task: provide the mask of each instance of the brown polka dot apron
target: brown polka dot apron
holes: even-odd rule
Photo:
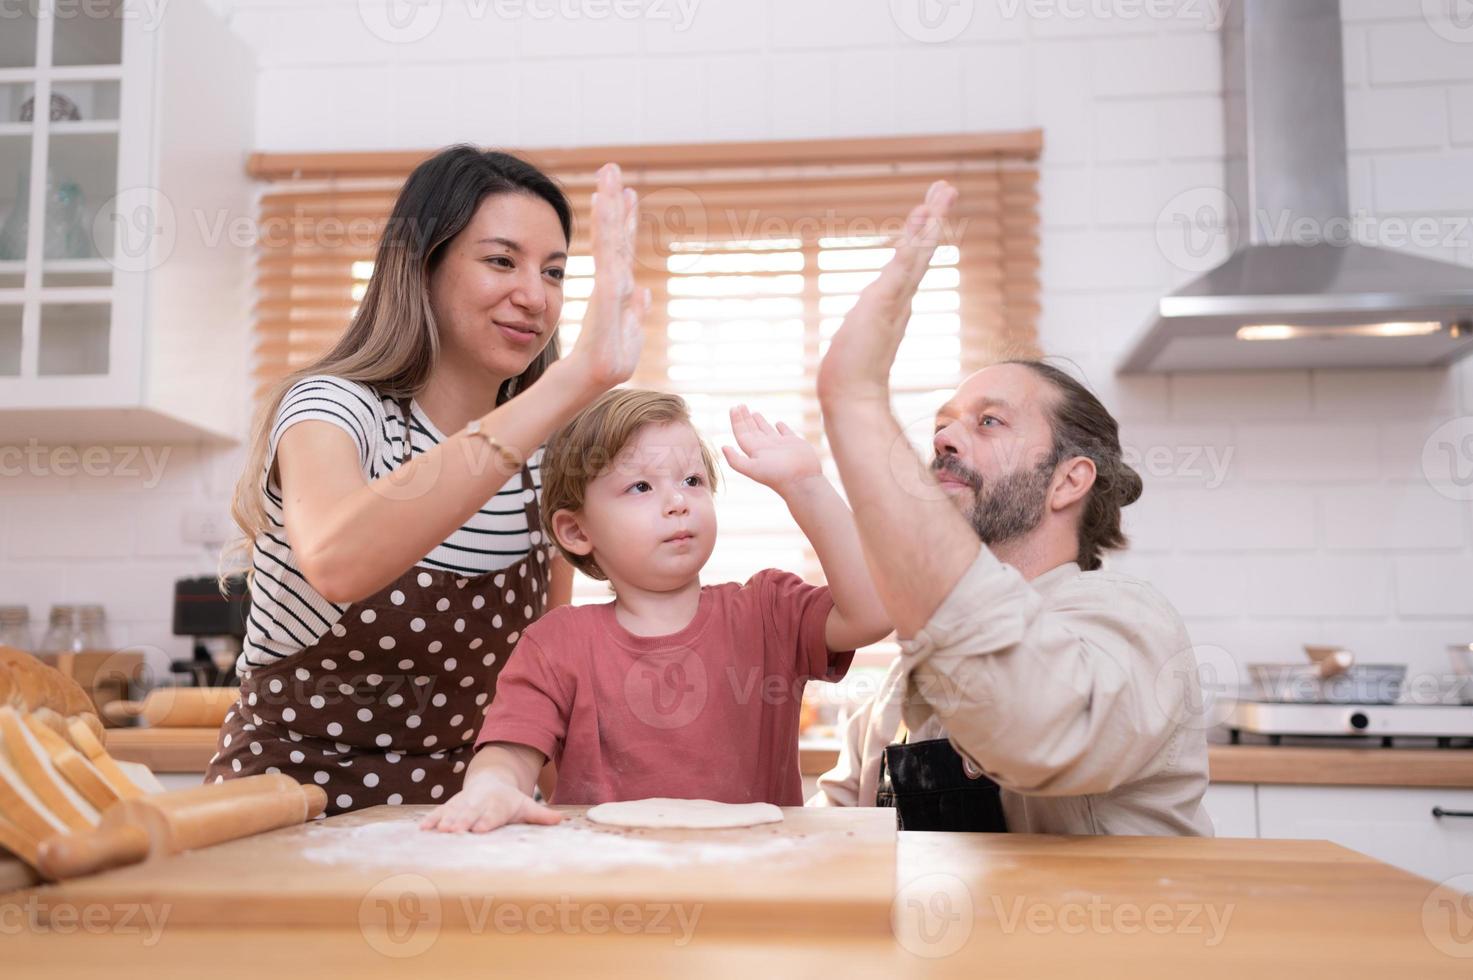
[[[207,782],[276,771],[325,788],[328,816],[378,804],[442,803],[460,789],[483,715],[495,693],[496,681],[523,630],[545,610],[551,550],[541,542],[539,509],[531,474],[523,464],[526,521],[533,532],[531,552],[511,567],[473,576],[415,566],[377,593],[351,605],[317,643],[272,665],[253,670],[242,680],[239,700],[227,716],[205,778]]]

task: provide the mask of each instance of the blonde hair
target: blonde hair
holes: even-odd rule
[[[468,226],[485,198],[506,193],[528,194],[546,201],[557,214],[566,239],[571,240],[572,212],[566,197],[554,181],[532,165],[512,155],[462,144],[447,148],[418,165],[403,184],[379,243],[364,297],[346,332],[326,354],[275,383],[263,401],[253,427],[250,451],[234,492],[231,511],[242,536],[222,551],[221,582],[231,569],[249,565],[249,552],[257,536],[269,528],[264,498],[270,433],[284,395],[297,382],[311,375],[328,375],[369,385],[381,398],[408,399],[422,391],[439,356],[439,340],[428,288],[430,274],[445,254],[445,246]],[[559,356],[556,333],[522,374],[505,382],[495,401],[501,405],[534,383]]]
[[[583,508],[589,483],[613,464],[616,457],[647,424],[682,423],[693,427],[687,403],[678,395],[643,389],[619,388],[607,392],[548,439],[541,464],[542,486],[541,512],[545,533],[571,565],[598,581],[607,578],[591,555],[578,555],[566,550],[553,531],[552,516],[562,509],[577,513]],[[711,451],[697,432],[696,436],[707,477],[714,490],[718,480],[717,464]]]

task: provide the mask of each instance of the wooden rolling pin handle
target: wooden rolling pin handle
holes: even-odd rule
[[[81,834],[60,835],[40,843],[38,871],[50,880],[57,881],[81,876],[140,862],[148,856],[150,848],[150,836],[144,828],[136,825],[122,825]]]
[[[306,820],[311,820],[325,811],[327,804],[327,795],[323,787],[313,784],[302,784],[302,790],[307,806]]]
[[[102,713],[108,721],[118,724],[137,718],[143,714],[144,702],[119,700],[106,703],[101,708]]]

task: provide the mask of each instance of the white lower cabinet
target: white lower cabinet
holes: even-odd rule
[[[1458,876],[1470,876],[1453,886],[1473,892],[1473,817],[1433,816],[1434,807],[1473,814],[1473,790],[1368,787],[1257,785],[1258,835],[1265,838],[1326,839],[1438,882]]]
[[[1256,786],[1251,784],[1211,783],[1204,797],[1203,804],[1212,820],[1217,838],[1254,838],[1259,836],[1256,796]]]

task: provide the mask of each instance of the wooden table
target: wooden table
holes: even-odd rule
[[[144,921],[87,930],[88,908],[71,909],[77,923],[71,935],[27,927],[28,909],[47,899],[45,889],[0,898],[5,976],[65,977],[247,976],[271,980],[296,975],[403,976],[630,974],[679,977],[876,976],[1232,978],[1246,980],[1274,977],[1465,978],[1473,974],[1473,907],[1464,907],[1461,925],[1471,933],[1461,942],[1433,884],[1333,844],[1305,841],[1063,837],[902,833],[898,842],[894,934],[885,929],[809,928],[786,935],[696,928],[685,943],[679,933],[619,935],[610,924],[561,923],[538,935],[530,923],[467,923],[414,904],[387,907],[355,928],[190,926]]]

